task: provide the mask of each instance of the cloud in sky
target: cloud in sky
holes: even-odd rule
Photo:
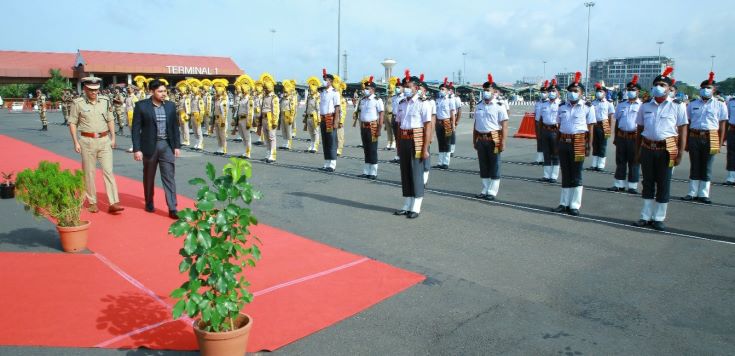
[[[96,1],[92,0],[58,1],[35,1],[31,10],[26,3],[16,1],[4,4],[4,28],[19,29],[16,35],[4,37],[4,50],[73,51],[78,49],[230,56],[248,73],[258,75],[263,71],[271,71],[279,78],[296,78],[301,81],[326,67],[333,72],[337,66],[337,0],[213,1],[166,1],[160,0]],[[542,76],[545,60],[547,77],[562,71],[584,71],[587,33],[587,10],[581,1],[485,1],[475,0],[456,2],[428,0],[420,1],[360,1],[342,0],[341,48],[348,52],[348,78],[355,81],[365,75],[383,76],[380,62],[386,57],[395,58],[399,74],[406,67],[437,81],[462,69],[465,51],[468,80],[480,82],[491,71],[498,82],[512,82],[525,76]],[[710,68],[711,55],[715,55],[715,70],[719,79],[735,76],[735,46],[731,46],[735,27],[730,18],[735,11],[735,3],[724,0],[693,2],[680,0],[665,1],[598,0],[592,9],[590,60],[614,57],[655,55],[659,52],[655,41],[663,40],[662,55],[675,58],[677,79],[694,84],[706,78]],[[275,38],[269,30],[276,29]]]

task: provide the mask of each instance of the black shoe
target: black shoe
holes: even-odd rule
[[[394,163],[398,163],[401,161],[398,159],[394,159],[396,158],[393,159],[389,162]]]
[[[585,168],[584,170],[590,171],[594,171],[597,170],[597,167],[590,167],[592,166]]]
[[[360,148],[364,147],[362,146],[364,145],[359,144],[355,147]]]
[[[686,196],[680,198],[681,200],[686,201],[692,201],[696,199],[694,197],[690,195],[686,195]]]
[[[484,199],[488,201],[493,201],[495,200],[495,196],[489,194],[487,195],[486,195]]]
[[[574,216],[579,216],[579,210],[577,209],[569,209],[568,212],[569,215]]]
[[[634,226],[640,227],[644,227],[650,225],[651,223],[650,221],[642,219],[639,220],[633,223]]]
[[[700,202],[706,204],[712,204],[712,200],[707,197],[697,197],[699,198],[695,198]]]
[[[477,194],[479,195],[475,195],[475,198],[482,199],[484,199],[488,196],[485,194]]]
[[[665,231],[665,226],[663,222],[661,221],[654,221],[652,224],[653,229],[657,230],[658,231]]]
[[[170,213],[168,214],[171,219],[179,219],[178,214],[176,210],[172,210],[168,212]]]
[[[149,213],[153,213],[155,210],[154,206],[150,205],[150,206],[147,205],[144,209],[145,211]]]
[[[335,169],[330,167],[326,167],[325,170],[327,172],[335,172]]]
[[[542,177],[544,178],[540,178],[539,181],[544,182],[549,182],[550,180],[550,178]]]
[[[735,186],[735,182],[733,182],[725,181],[723,184],[723,185],[728,186]]]
[[[408,211],[404,210],[395,210],[393,214],[397,216],[406,215],[408,214]]]
[[[614,187],[607,188],[608,191],[615,192],[620,192],[626,189],[624,188],[623,188],[612,186]]]
[[[48,129],[47,125],[43,125],[40,131],[48,131]]]
[[[566,212],[568,209],[568,207],[563,205],[560,205],[555,208],[551,209],[552,212],[563,213],[561,212]]]
[[[434,168],[438,169],[442,168],[442,165],[435,165],[431,167]]]
[[[377,178],[377,176],[375,175],[369,175],[368,174],[367,179],[374,180],[378,179]]]
[[[257,142],[254,142],[253,145],[260,146],[264,145],[265,144],[261,141]]]
[[[549,178],[548,183],[557,183],[557,179],[550,179]]]
[[[370,176],[365,174],[359,174],[361,175],[357,175],[357,177],[362,178],[367,178]]]
[[[419,213],[411,211],[407,213],[407,218],[410,219],[414,219],[418,217],[419,215]]]
[[[442,169],[446,170],[450,167],[449,166],[445,164],[446,165],[442,165],[441,168]]]
[[[632,194],[638,194],[638,193],[637,189],[635,189],[629,188],[628,190],[627,188],[627,193]]]

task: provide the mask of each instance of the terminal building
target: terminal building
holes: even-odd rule
[[[227,57],[140,53],[80,50],[75,53],[8,51],[0,51],[0,84],[22,83],[27,84],[43,83],[50,78],[50,69],[57,69],[81,91],[80,79],[91,75],[102,78],[104,86],[123,84],[132,84],[133,76],[140,75],[147,77],[164,78],[173,84],[187,77],[202,78],[224,78],[232,81],[238,76],[244,73],[232,59]]]
[[[674,66],[674,60],[667,57],[651,56],[644,56],[640,57],[613,58],[601,60],[595,60],[590,63],[590,84],[595,83],[600,81],[604,81],[606,87],[618,90],[624,88],[627,83],[630,82],[634,74],[638,74],[641,86],[645,88],[650,85],[655,77],[662,73],[666,66]]]

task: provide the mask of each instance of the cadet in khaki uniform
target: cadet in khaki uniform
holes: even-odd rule
[[[46,97],[39,88],[36,91],[36,104],[39,110],[40,120],[42,124],[41,131],[48,131],[48,122],[46,116],[46,109],[45,105],[46,101]]]
[[[191,98],[189,94],[189,84],[186,80],[182,80],[175,85],[179,93],[176,102],[178,116],[179,118],[180,130],[182,137],[182,145],[186,146],[190,146],[190,134],[189,125],[191,113]]]
[[[267,151],[267,157],[263,160],[267,163],[273,163],[276,159],[276,133],[278,122],[280,107],[278,98],[274,91],[275,79],[268,73],[263,73],[260,78],[260,82],[263,83],[266,92],[262,99],[261,104],[260,116],[258,122],[258,136],[264,135]]]
[[[336,87],[336,89],[339,94],[341,107],[345,109],[340,111],[340,116],[339,125],[337,131],[337,155],[339,158],[342,154],[343,149],[345,140],[344,131],[344,124],[346,116],[347,110],[347,104],[346,100],[344,96],[347,86],[343,81],[339,80],[339,77],[335,77],[339,82],[339,87]]]
[[[254,101],[252,95],[254,84],[253,79],[247,75],[243,75],[243,77],[240,81],[240,85],[242,93],[237,103],[237,127],[245,147],[245,152],[240,156],[249,160],[251,153],[251,129],[254,125]]]
[[[307,79],[308,88],[308,92],[306,95],[306,100],[304,116],[303,115],[304,131],[308,131],[310,138],[310,144],[307,150],[310,153],[316,153],[318,149],[320,134],[319,129],[320,119],[318,110],[319,106],[319,96],[318,89],[321,85],[320,81],[317,77],[313,76]]]
[[[204,103],[201,90],[202,82],[195,78],[191,78],[187,80],[191,89],[191,101],[190,105],[191,113],[191,119],[190,124],[195,137],[195,141],[193,149],[200,150],[203,141],[202,128],[202,113],[204,110]]]
[[[227,153],[227,139],[228,111],[229,107],[228,102],[228,97],[226,89],[229,83],[226,79],[215,79],[211,82],[215,89],[214,115],[213,124],[213,132],[217,138],[218,144],[218,150],[214,153],[223,155]]]
[[[296,113],[296,103],[294,100],[293,93],[295,90],[295,81],[285,80],[283,84],[284,93],[280,105],[280,113],[281,119],[280,123],[282,136],[286,143],[279,148],[287,150],[291,150],[293,141],[293,124]]]
[[[105,187],[109,202],[108,212],[112,214],[121,212],[125,209],[119,204],[118,192],[113,173],[113,157],[112,150],[116,145],[111,103],[104,97],[99,95],[100,78],[92,77],[84,77],[82,81],[84,88],[84,95],[74,100],[70,112],[69,122],[70,131],[76,152],[81,154],[83,168],[85,179],[86,198],[89,202],[88,210],[93,213],[98,212],[95,181],[97,161],[99,161],[103,172]],[[77,138],[77,131],[81,137]]]
[[[65,89],[63,90],[62,99],[62,112],[64,119],[64,125],[68,125],[68,120],[70,108],[71,104],[72,104],[73,96],[70,89]]]
[[[117,134],[122,134],[125,121],[125,117],[126,115],[124,111],[125,107],[125,99],[120,89],[116,87],[115,92],[112,100],[114,111],[114,115],[118,128]]]

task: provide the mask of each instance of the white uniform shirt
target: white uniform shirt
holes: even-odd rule
[[[542,104],[541,111],[542,123],[546,125],[554,125],[558,124],[558,113],[561,100],[557,98],[557,99],[547,101]]]
[[[399,106],[401,101],[404,97],[404,95],[401,91],[401,93],[393,96],[392,99],[392,108],[395,122],[400,122],[398,115]]]
[[[461,110],[463,104],[459,95],[454,95],[455,105],[455,109],[457,110]]]
[[[535,119],[538,123],[539,120],[541,120],[541,110],[544,104],[545,103],[549,101],[548,99],[543,99],[545,100],[540,100],[535,103],[534,114],[535,112]]]
[[[673,137],[678,136],[677,127],[688,124],[685,110],[681,105],[674,103],[671,98],[668,98],[659,105],[654,99],[642,104],[637,117],[637,125],[645,127],[641,135],[649,140],[658,141],[662,141],[669,137]]]
[[[487,105],[483,99],[477,106],[474,114],[475,124],[474,126],[475,130],[481,133],[488,133],[492,131],[497,131],[501,129],[502,122],[508,120],[507,112],[502,104],[491,102]]]
[[[729,114],[729,124],[731,125],[735,125],[735,98],[731,98],[728,102],[727,106]]]
[[[334,114],[336,110],[335,107],[340,105],[340,96],[331,86],[322,91],[320,95],[319,112],[320,115]]]
[[[437,105],[435,100],[433,99],[425,99],[424,102],[425,110],[427,110],[429,115],[430,115],[430,118],[436,115],[437,115]]]
[[[563,134],[575,134],[588,132],[588,126],[597,122],[594,109],[592,106],[588,106],[582,99],[575,104],[567,102],[559,107],[558,116],[559,128],[559,132]]]
[[[610,115],[614,115],[615,113],[614,105],[610,102],[605,99],[601,100],[593,100],[592,104],[595,110],[595,115],[598,123],[608,119]]]
[[[687,114],[689,121],[689,128],[697,130],[715,130],[719,128],[719,122],[728,119],[727,114],[727,108],[724,102],[721,101],[714,98],[711,98],[705,102],[701,99],[697,99],[689,104],[687,110]]]
[[[359,120],[362,122],[370,122],[378,120],[379,114],[384,111],[384,106],[383,101],[377,98],[373,94],[366,98],[364,96],[359,103],[360,109]]]
[[[640,99],[636,98],[634,102],[630,102],[626,100],[619,103],[616,109],[615,116],[616,124],[619,129],[626,132],[635,132],[637,129],[637,119],[638,113],[642,104]]]
[[[399,109],[400,129],[407,130],[423,127],[424,123],[431,121],[431,115],[424,102],[418,98],[418,94],[403,100],[399,105]]]
[[[437,111],[436,109],[437,119],[441,120],[448,119],[456,112],[456,101],[450,99],[446,97],[442,98],[440,97],[436,102]]]

